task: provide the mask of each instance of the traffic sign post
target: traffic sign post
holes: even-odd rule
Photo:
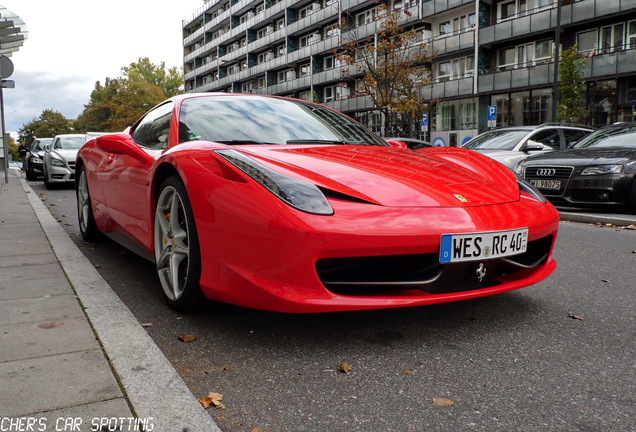
[[[425,141],[428,137],[429,125],[429,115],[428,113],[424,113],[421,122],[421,131],[425,133],[425,137],[424,135]]]
[[[487,117],[488,128],[492,128],[496,127],[497,117],[497,107],[495,106],[488,106]]]

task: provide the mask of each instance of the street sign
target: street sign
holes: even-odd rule
[[[424,131],[428,131],[429,121],[428,113],[424,114],[421,122],[422,130]]]
[[[5,88],[15,88],[15,82],[12,80],[2,80],[0,84],[0,87]]]
[[[11,60],[7,57],[3,55],[0,55],[0,77],[3,78],[8,78],[13,74],[14,70],[14,66]]]
[[[496,127],[497,115],[497,107],[495,106],[488,106],[487,116],[488,128],[492,128]]]

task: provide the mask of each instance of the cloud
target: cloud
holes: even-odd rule
[[[44,71],[18,71],[10,78],[15,81],[15,89],[4,89],[4,96],[6,132],[16,132],[25,124],[40,116],[43,110],[50,109],[61,112],[67,119],[74,119],[78,117],[90,100],[90,95],[96,83],[90,77],[77,75],[53,75]]]

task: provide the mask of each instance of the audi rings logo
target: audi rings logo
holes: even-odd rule
[[[546,177],[551,177],[555,175],[556,171],[555,169],[543,168],[539,168],[541,169],[537,169],[536,174],[537,176]]]

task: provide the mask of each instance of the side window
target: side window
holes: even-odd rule
[[[555,129],[553,130],[544,130],[537,133],[532,136],[530,140],[541,143],[545,146],[552,148],[554,150],[560,150],[560,143],[559,130]]]
[[[170,121],[172,116],[173,102],[167,102],[154,109],[147,114],[136,127],[132,135],[133,140],[141,146],[153,149],[160,149],[168,147],[168,140],[170,129]]]
[[[59,138],[57,138],[53,146],[54,149],[60,149],[62,148],[61,141]]]
[[[589,132],[578,130],[566,130],[568,129],[564,130],[563,131],[565,139],[565,148],[569,148],[570,147],[584,137]]]

